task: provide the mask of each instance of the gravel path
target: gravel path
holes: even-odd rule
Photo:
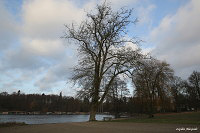
[[[169,124],[165,124],[145,123],[130,123],[110,122],[83,122],[81,123],[70,123],[52,124],[32,125],[20,126],[10,127],[0,128],[0,133],[175,133],[182,132],[187,133],[185,132],[191,133],[200,132],[200,126],[198,125]],[[193,128],[193,129],[197,128],[197,131],[190,131],[188,130]],[[182,128],[182,131],[178,131],[177,129],[181,130]],[[185,131],[183,130],[185,127]]]

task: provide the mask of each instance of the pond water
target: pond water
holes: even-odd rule
[[[85,122],[89,120],[89,115],[0,115],[0,123],[5,122],[25,122],[27,124],[38,124],[53,123],[57,123],[74,122]],[[113,117],[114,119],[114,116],[110,115],[96,115],[96,119],[98,120],[102,120],[104,116],[105,117]]]

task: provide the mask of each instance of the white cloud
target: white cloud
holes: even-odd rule
[[[54,40],[48,39],[24,39],[25,40],[22,40],[23,45],[24,43],[24,49],[30,53],[31,53],[38,56],[51,57],[59,57],[63,56],[64,53],[66,48],[63,44],[62,40],[60,39],[52,39]]]
[[[200,70],[200,51],[200,37],[199,39],[200,31],[200,10],[199,5],[200,7],[200,1],[198,0],[193,0],[188,2],[185,6],[181,7],[174,15],[169,15],[164,18],[161,22],[159,26],[154,29],[151,34],[152,42],[154,42],[157,46],[154,51],[155,56],[156,54],[161,59],[163,59],[169,62],[173,67],[178,75],[184,77],[182,78],[187,78],[188,74],[192,72],[191,68],[193,68],[197,70]],[[183,72],[184,69],[184,74]]]
[[[58,38],[62,35],[63,27],[64,29],[64,24],[68,24],[72,22],[73,21],[79,21],[83,18],[84,14],[83,10],[78,8],[71,2],[67,0],[33,0],[31,1],[25,1],[23,5],[23,15],[22,15],[24,23],[23,29],[25,33],[25,37],[27,34],[29,37],[36,38],[34,37],[41,38]]]

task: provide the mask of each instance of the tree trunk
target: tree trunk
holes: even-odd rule
[[[153,112],[154,112],[153,109],[153,98],[151,96],[150,105],[149,118],[150,118],[154,117]]]
[[[93,103],[91,107],[90,114],[89,122],[90,121],[96,121],[96,117],[94,116],[96,116],[97,106],[98,108],[97,104]]]

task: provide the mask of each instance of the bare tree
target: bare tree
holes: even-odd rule
[[[121,74],[129,74],[133,70],[135,66],[143,56],[140,49],[128,49],[124,46],[128,43],[127,42],[135,44],[139,42],[132,39],[128,40],[126,36],[127,32],[126,27],[131,23],[135,23],[137,20],[131,21],[130,18],[132,10],[128,10],[122,9],[120,11],[114,12],[108,4],[104,3],[101,5],[97,5],[95,13],[87,13],[87,19],[81,23],[77,29],[73,24],[70,26],[66,25],[67,32],[65,33],[64,38],[68,39],[75,42],[78,46],[79,57],[79,61],[78,65],[74,69],[74,74],[71,80],[80,85],[82,89],[79,93],[81,95],[86,95],[91,98],[90,121],[95,120],[95,116],[99,105],[103,102],[110,89],[113,82],[115,78]]]
[[[166,62],[164,62],[154,59],[148,59],[150,60],[146,60],[140,65],[138,70],[133,73],[133,77],[132,80],[135,86],[135,92],[136,96],[142,99],[142,101],[144,101],[148,103],[148,108],[147,112],[148,112],[150,116],[153,116],[154,109],[154,105],[157,99],[158,100],[164,101],[164,99],[169,93],[169,82],[173,75],[173,71]]]
[[[197,96],[197,99],[200,100],[200,72],[194,71],[193,72],[188,79],[189,80],[189,84],[194,90]]]
[[[113,82],[111,86],[109,87],[111,87],[109,92],[108,92],[109,94],[108,95],[109,97],[113,97],[123,99],[121,98],[126,97],[130,95],[130,92],[128,88],[127,87],[127,83],[123,80],[125,79],[121,79],[118,77],[116,77]]]
[[[196,110],[199,108],[200,108],[200,72],[194,71],[193,72],[190,76],[189,75],[188,82],[189,80],[187,88],[187,92],[189,96],[189,100],[193,106],[194,106]]]
[[[188,86],[188,82],[181,79],[180,77],[174,76],[172,81],[171,82],[171,93],[173,97],[174,103],[175,111],[179,112],[180,111],[186,111],[186,110],[188,106],[187,97],[188,97],[187,92]]]

